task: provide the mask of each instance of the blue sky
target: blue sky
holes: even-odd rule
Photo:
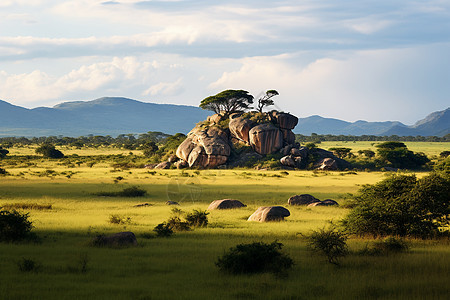
[[[90,0],[1,0],[0,5],[0,99],[25,107],[52,106],[63,101],[90,100],[105,96],[123,96],[146,102],[198,105],[202,99],[226,89],[245,89],[256,97],[268,89],[275,89],[281,94],[275,98],[276,108],[304,117],[318,115],[353,121],[361,119],[371,121],[397,120],[410,125],[431,112],[448,108],[450,100],[450,0],[401,1],[332,0],[290,1],[216,1],[194,0],[139,1],[133,0],[104,1]]]

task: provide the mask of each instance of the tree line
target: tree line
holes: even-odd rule
[[[296,134],[296,140],[302,142],[313,142],[315,143],[323,141],[372,141],[376,142],[391,141],[414,142],[450,142],[450,133],[442,137],[432,136],[404,136],[392,135],[388,136],[366,135],[357,136],[353,135],[341,135],[323,134],[319,134],[313,133],[310,135]]]

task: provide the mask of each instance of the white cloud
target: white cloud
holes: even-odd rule
[[[180,78],[174,82],[161,82],[152,86],[148,89],[143,92],[142,95],[146,96],[150,95],[151,96],[171,96],[178,95],[183,91],[182,78]]]

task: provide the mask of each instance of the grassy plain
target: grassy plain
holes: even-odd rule
[[[233,170],[154,170],[138,169],[118,170],[99,164],[91,168],[82,166],[71,168],[58,165],[52,160],[43,160],[39,166],[7,168],[11,176],[0,177],[0,205],[19,203],[52,204],[52,210],[31,210],[30,215],[36,232],[42,239],[41,243],[0,244],[0,294],[2,299],[446,299],[449,293],[450,247],[449,240],[431,241],[410,240],[411,252],[389,256],[370,256],[357,254],[371,239],[350,238],[349,247],[353,254],[343,259],[340,267],[328,264],[323,256],[312,254],[307,248],[306,236],[313,230],[324,227],[330,221],[336,222],[349,212],[343,207],[288,207],[292,215],[281,223],[258,223],[245,221],[257,207],[264,205],[285,205],[289,197],[295,194],[309,193],[320,199],[332,198],[343,204],[348,193],[354,193],[362,184],[375,183],[386,176],[380,172],[327,172],[291,171],[287,174],[277,171]],[[220,273],[213,263],[227,249],[237,244],[258,241],[271,242],[275,240],[284,244],[284,249],[296,262],[286,278],[268,274],[234,276]],[[210,225],[206,228],[176,234],[170,238],[152,238],[152,229],[171,215],[171,207],[164,204],[168,200],[178,201],[182,210],[205,209],[213,199],[237,198],[249,206],[243,209],[228,211],[212,211],[209,216]],[[97,234],[110,233],[131,230],[137,235],[139,247],[122,249],[94,248],[89,246],[89,240]],[[145,198],[115,198],[94,196],[97,191],[118,191],[130,185],[137,185],[149,192]],[[19,272],[18,264],[23,258],[32,259],[41,265],[37,272]],[[115,225],[107,222],[112,214],[131,218],[131,224]],[[142,202],[151,203],[146,207],[133,207]],[[116,185],[113,180],[119,176],[124,178]],[[87,265],[87,272],[80,272],[83,264]],[[50,168],[55,172],[45,173]]]

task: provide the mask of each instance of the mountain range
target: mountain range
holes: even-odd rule
[[[147,103],[126,98],[114,97],[105,97],[90,101],[82,101],[64,102],[51,108],[43,107],[28,109],[0,100],[0,137],[15,136],[55,136],[59,135],[75,137],[85,135],[107,135],[116,136],[120,134],[135,133],[144,133],[150,131],[159,131],[170,134],[179,132],[186,133],[198,122],[204,120],[213,113],[193,106]],[[410,126],[395,121],[379,122],[372,122],[362,121],[350,122],[318,116],[300,118],[294,132],[300,134],[310,135],[310,133],[340,135],[385,135],[414,136],[418,135],[427,136],[443,136],[450,133],[450,107],[445,110],[436,112]]]

